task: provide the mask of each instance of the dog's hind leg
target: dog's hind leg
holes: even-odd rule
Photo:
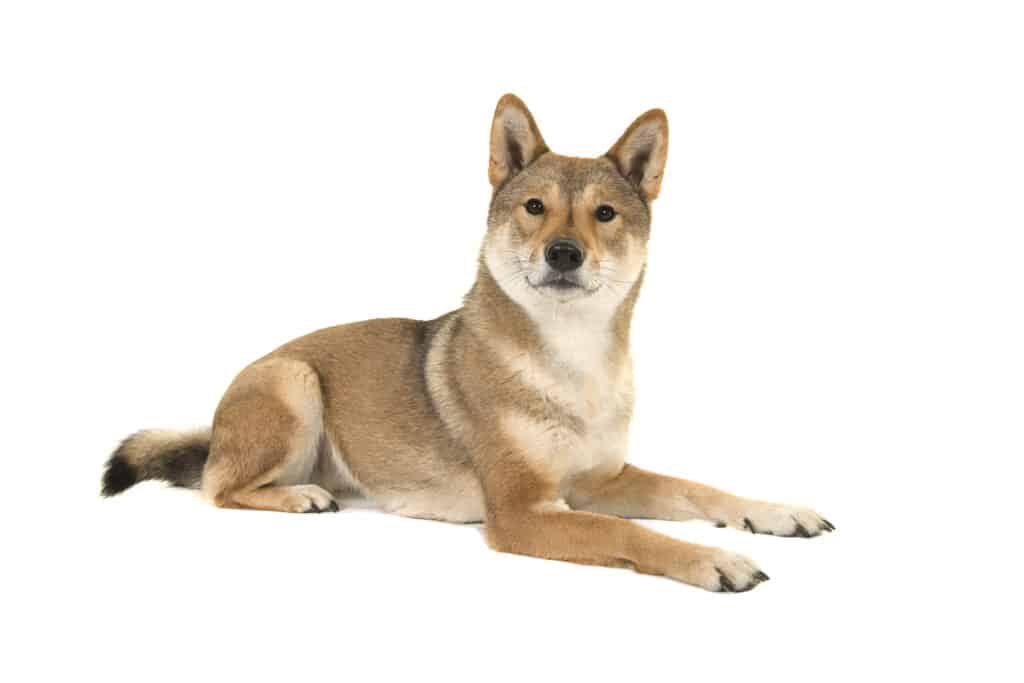
[[[284,358],[269,358],[246,368],[235,380],[225,395],[215,415],[209,455],[203,474],[201,487],[204,495],[219,507],[256,509],[289,512],[320,512],[338,510],[338,505],[329,492],[311,482],[323,438],[323,407],[320,385],[316,372],[305,362]]]

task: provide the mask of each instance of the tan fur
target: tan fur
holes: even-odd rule
[[[462,522],[484,521],[488,543],[499,550],[581,563],[631,567],[713,590],[746,590],[767,578],[750,560],[723,550],[684,543],[620,518],[701,519],[762,532],[813,535],[831,526],[811,510],[742,499],[703,485],[649,473],[626,464],[628,430],[633,408],[633,380],[628,329],[645,270],[651,202],[659,191],[667,153],[667,119],[655,109],[637,119],[605,156],[589,160],[551,154],[530,112],[518,98],[508,94],[499,101],[491,130],[489,176],[494,188],[477,279],[461,308],[433,321],[375,320],[324,329],[288,343],[241,371],[216,410],[201,488],[214,505],[298,512],[334,509],[337,496],[359,494],[398,514]],[[574,288],[554,289],[545,284],[553,272],[544,262],[545,248],[555,239],[574,239],[586,253]],[[614,206],[616,217],[603,224],[594,215],[600,205]],[[523,207],[530,197],[543,200],[545,213],[533,216]],[[133,457],[143,459],[151,443],[139,443]]]
[[[150,457],[152,453],[194,444],[209,442],[211,431],[210,427],[205,427],[184,432],[169,430],[148,430],[137,434],[126,440],[120,451],[127,461],[134,465],[141,465]]]

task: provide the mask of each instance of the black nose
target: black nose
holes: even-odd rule
[[[545,251],[545,260],[552,268],[560,272],[566,272],[574,270],[580,267],[584,260],[583,250],[574,240],[560,239],[550,243]]]

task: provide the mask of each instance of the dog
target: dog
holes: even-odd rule
[[[836,528],[812,509],[742,498],[699,483],[652,473],[626,463],[628,430],[634,399],[630,346],[631,318],[645,272],[652,203],[659,194],[668,152],[668,121],[662,109],[649,110],[634,121],[604,156],[575,159],[550,152],[530,110],[512,93],[499,99],[490,130],[489,178],[493,193],[475,282],[459,308],[432,321],[377,319],[324,329],[289,342],[243,369],[225,392],[209,428],[188,432],[146,430],[127,437],[107,461],[101,492],[110,497],[147,478],[198,489],[215,506],[300,513],[337,511],[339,498],[357,495],[394,514],[455,522],[483,522],[487,544],[499,551],[585,564],[631,568],[718,592],[745,592],[769,578],[751,559],[725,550],[682,542],[626,519],[702,520],[759,534],[812,537]]]

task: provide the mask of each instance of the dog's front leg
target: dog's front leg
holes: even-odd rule
[[[748,558],[721,549],[682,542],[623,519],[589,512],[572,511],[557,498],[557,488],[521,460],[506,457],[490,468],[484,482],[488,503],[486,534],[489,544],[499,551],[585,564],[633,568],[640,572],[665,576],[712,591],[737,592],[749,590],[768,577]]]
[[[572,508],[625,517],[671,520],[699,519],[752,532],[782,536],[812,537],[835,529],[832,524],[815,511],[805,507],[766,502],[737,496],[703,484],[657,474],[627,464],[614,476],[593,475],[579,479],[569,498]]]

